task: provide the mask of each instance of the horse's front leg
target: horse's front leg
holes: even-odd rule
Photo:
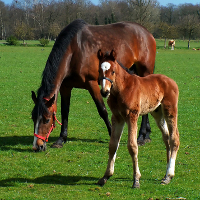
[[[140,181],[141,174],[139,169],[138,160],[138,153],[137,136],[137,125],[138,115],[134,113],[130,113],[129,115],[128,122],[128,142],[127,146],[129,151],[130,156],[131,155],[133,163],[133,180],[134,178],[133,186],[131,187],[135,188],[139,188],[140,186],[139,179]]]
[[[63,86],[62,85],[60,89],[61,99],[61,109],[62,123],[60,136],[57,140],[51,147],[54,148],[62,148],[64,143],[67,141],[67,136],[68,120],[69,110],[70,106],[71,90],[72,90],[71,88],[67,88]]]
[[[105,173],[103,177],[98,181],[98,185],[103,186],[112,175],[113,175],[114,171],[114,165],[116,157],[116,153],[119,146],[120,139],[122,134],[124,125],[125,123],[123,119],[119,120],[115,120],[117,119],[113,116],[112,117],[112,132],[109,145],[109,156],[107,168]]]
[[[110,122],[108,118],[108,114],[106,108],[106,107],[103,100],[101,95],[99,86],[97,81],[90,81],[88,84],[87,88],[95,103],[99,114],[100,116],[104,121],[107,127],[109,135],[111,136],[111,126]]]

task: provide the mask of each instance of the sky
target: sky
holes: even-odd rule
[[[174,3],[172,4],[176,5],[188,3],[195,4],[193,5],[200,4],[200,0],[173,0],[175,1],[171,0],[159,0],[157,1],[161,4],[159,5],[165,6],[170,3]],[[6,4],[11,4],[13,0],[0,0],[2,1]],[[99,1],[100,0],[92,0],[90,1],[96,5],[98,5]]]

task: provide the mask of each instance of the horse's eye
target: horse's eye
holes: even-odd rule
[[[43,122],[46,124],[48,124],[50,121],[50,119],[47,119]]]
[[[115,72],[116,71],[112,71],[112,76]]]

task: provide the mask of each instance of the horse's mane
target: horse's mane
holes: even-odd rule
[[[53,82],[56,75],[59,64],[64,54],[72,39],[77,33],[80,29],[81,30],[85,24],[87,23],[82,20],[79,19],[74,21],[62,30],[60,34],[59,34],[57,38],[50,54],[46,63],[46,65],[42,75],[42,79],[41,86],[38,91],[38,96],[41,96],[41,93],[43,93],[42,99],[44,96],[48,96],[52,90],[53,86],[54,88]]]
[[[46,110],[47,111],[46,107],[43,102],[43,98],[50,95],[51,92],[54,86],[54,84],[53,84],[58,68],[60,62],[66,50],[70,43],[73,38],[78,32],[80,30],[87,24],[85,21],[78,19],[69,24],[68,26],[64,28],[58,36],[53,47],[51,52],[46,63],[45,69],[44,70],[42,74],[42,80],[41,85],[37,92],[38,100],[37,106],[39,106],[36,110],[41,113],[36,113],[39,115],[45,111]],[[32,114],[32,116],[34,112],[33,110]]]

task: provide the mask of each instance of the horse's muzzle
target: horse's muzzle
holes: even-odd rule
[[[44,144],[38,146],[38,144],[36,148],[36,146],[34,146],[32,148],[35,152],[39,152],[47,150],[46,149],[46,142],[42,143]]]
[[[105,93],[101,88],[101,93],[102,97],[106,98],[107,97],[109,96],[110,92],[109,91],[105,91]]]

